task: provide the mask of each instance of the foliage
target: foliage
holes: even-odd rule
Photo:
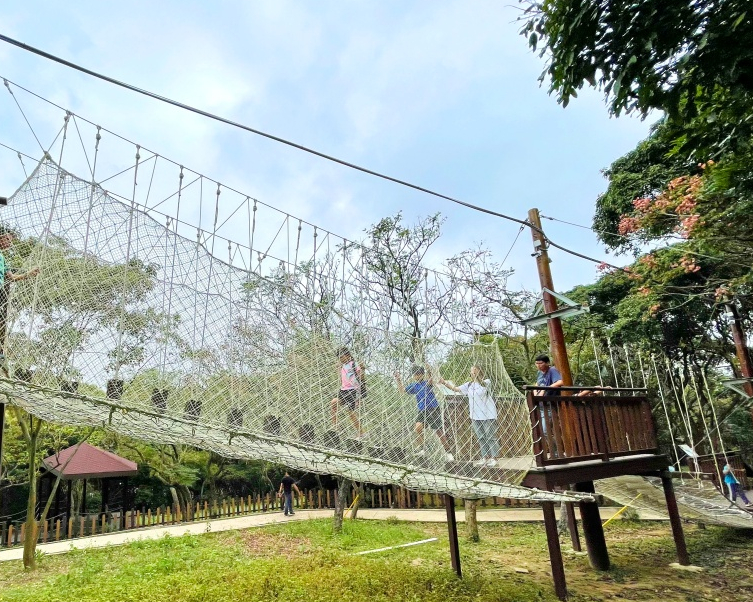
[[[67,554],[44,557],[36,575],[24,574],[13,562],[0,564],[0,585],[4,601],[23,602],[33,600],[97,602],[107,600],[166,602],[173,600],[284,600],[314,602],[369,599],[374,601],[403,600],[466,602],[473,600],[536,602],[555,601],[543,528],[536,524],[479,524],[484,539],[475,545],[460,541],[464,573],[462,581],[451,572],[445,525],[346,520],[342,534],[334,537],[328,520],[309,520],[242,531],[192,536],[172,537],[97,550],[77,550]],[[573,602],[625,597],[644,602],[660,599],[675,602],[693,599],[744,599],[749,580],[748,559],[753,551],[753,540],[743,532],[714,528],[699,530],[685,527],[692,560],[706,569],[699,574],[676,571],[666,566],[674,551],[667,523],[629,524],[620,521],[610,524],[610,556],[616,568],[606,573],[592,571],[586,558],[565,556],[566,571]],[[437,542],[360,557],[352,553],[430,538],[437,537]],[[515,573],[521,567],[527,574]]]
[[[542,79],[548,77],[551,83],[550,89],[564,106],[587,84],[603,90],[614,114],[634,111],[645,115],[653,109],[663,109],[686,120],[693,118],[704,108],[705,101],[720,90],[738,99],[749,98],[753,91],[753,18],[748,0],[597,0],[522,0],[526,7],[521,34],[527,36],[530,47],[549,59]]]

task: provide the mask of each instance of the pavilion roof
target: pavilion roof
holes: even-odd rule
[[[78,480],[94,478],[112,478],[134,476],[138,471],[136,463],[121,457],[111,452],[99,448],[85,442],[70,447],[46,458],[42,461],[45,469],[49,472],[66,480]]]

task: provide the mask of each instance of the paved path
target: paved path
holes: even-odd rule
[[[286,517],[280,512],[259,513],[235,518],[220,519],[176,525],[154,527],[37,545],[37,550],[49,554],[65,553],[74,548],[79,549],[96,548],[123,544],[139,540],[158,539],[167,535],[176,536],[243,529],[291,521],[332,517],[333,509],[324,510],[299,510],[291,517]],[[358,513],[359,519],[371,519],[382,520],[392,517],[409,522],[446,522],[445,510],[371,509],[360,509]],[[528,509],[486,509],[477,511],[478,522],[530,522],[543,521],[542,511],[538,507]],[[0,551],[0,561],[18,560],[22,559],[22,546]],[[618,508],[605,507],[600,509],[604,521],[614,515]],[[664,520],[660,515],[641,510],[641,518],[645,520]],[[458,522],[464,522],[464,509],[458,509],[455,514]]]

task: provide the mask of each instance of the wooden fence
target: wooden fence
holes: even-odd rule
[[[127,530],[242,516],[258,513],[282,511],[282,501],[275,493],[267,492],[220,500],[196,502],[187,516],[178,506],[163,506],[153,509],[144,508],[127,510],[123,517],[119,511],[81,515],[73,517],[60,516],[48,518],[39,530],[38,540],[43,543],[99,535]],[[365,489],[363,498],[359,499],[359,508],[384,508],[419,509],[444,508],[443,497],[438,494],[419,493],[400,488],[381,487]],[[300,496],[294,494],[294,506],[298,509],[334,509],[336,490],[317,489],[313,490],[302,490]],[[25,526],[22,520],[0,522],[0,547],[10,547],[23,544],[25,535]],[[537,507],[537,502],[526,500],[493,497],[480,500],[479,507],[503,507],[514,508]],[[347,505],[351,505],[358,491],[354,489],[348,493]]]

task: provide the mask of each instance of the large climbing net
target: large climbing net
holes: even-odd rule
[[[5,361],[0,390],[13,403],[42,418],[59,423],[98,426],[147,441],[193,445],[228,457],[271,460],[293,468],[470,497],[494,495],[549,500],[575,496],[527,489],[519,485],[532,462],[531,424],[526,404],[506,372],[497,344],[482,345],[468,333],[500,318],[503,310],[477,300],[480,287],[495,285],[473,264],[432,272],[419,263],[386,258],[386,249],[364,247],[254,200],[66,112],[52,146],[39,145],[41,161],[9,145],[24,170],[25,179],[0,212],[0,221],[19,238],[7,261],[21,270],[39,266],[39,276],[6,286],[4,299]],[[131,151],[132,162],[125,166],[103,159],[104,140]],[[6,82],[10,97],[20,109],[14,89]]]

